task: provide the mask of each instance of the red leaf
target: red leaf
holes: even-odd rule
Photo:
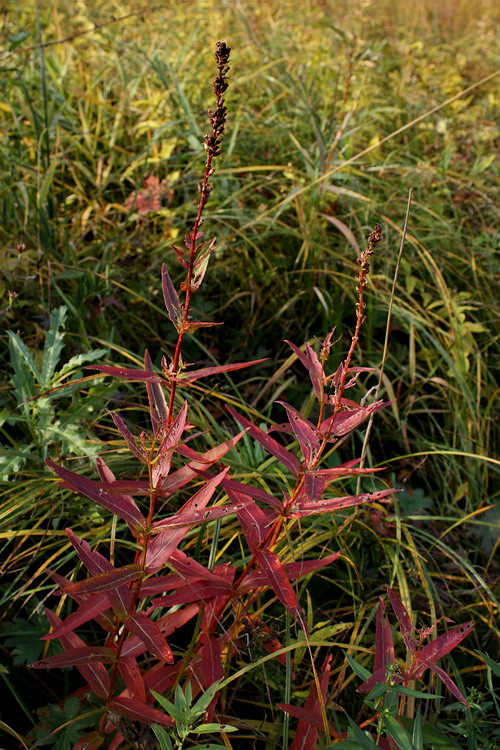
[[[269,550],[262,549],[255,552],[255,556],[258,563],[265,573],[272,588],[277,597],[284,605],[293,617],[303,623],[303,612],[298,602],[296,594],[290,583],[281,563],[277,555]]]
[[[181,318],[181,306],[179,298],[174,286],[168,273],[166,266],[163,263],[161,272],[163,296],[165,305],[170,319],[174,324],[177,329]]]
[[[129,380],[156,383],[165,382],[162,377],[150,371],[131,368],[123,368],[99,365],[86,367],[88,369],[97,370],[105,374]]]
[[[317,746],[318,734],[318,729],[323,728],[323,724],[320,706],[320,701],[316,684],[314,684],[305,703],[302,715],[299,721],[293,742],[290,747],[290,750],[315,750]],[[323,665],[320,681],[320,689],[323,703],[325,702],[330,674],[331,655],[328,655]],[[291,706],[286,708],[287,712]]]
[[[326,484],[326,479],[323,475],[319,475],[313,472],[309,473],[306,470],[304,478],[304,491],[307,498],[313,502],[317,502],[322,497]]]
[[[191,513],[186,513],[181,516],[173,516],[169,518],[155,522],[152,527],[153,531],[158,532],[174,528],[189,527],[201,523],[205,523],[221,517],[225,517],[238,512],[242,508],[248,503],[248,500],[244,500],[240,503],[235,505],[224,505],[212,507],[208,509],[195,510]]]
[[[253,365],[267,360],[267,358],[239,363],[229,364],[204,368],[198,370],[183,372],[177,378],[178,382],[183,383],[190,383],[200,378],[240,369],[251,366]]]
[[[284,340],[292,349],[298,358],[307,369],[309,373],[315,394],[319,401],[323,398],[323,386],[325,379],[324,370],[315,352],[308,342],[305,345],[306,352],[304,353],[301,349],[291,342],[287,340]]]
[[[86,496],[101,506],[105,508],[134,526],[143,526],[146,522],[139,509],[132,499],[122,495],[112,495],[104,490],[99,484],[80,475],[58,466],[48,459],[45,463],[63,480],[64,486]]]
[[[320,444],[315,428],[310,421],[305,418],[293,407],[287,403],[282,401],[278,401],[286,410],[290,425],[299,443],[304,458],[309,466],[317,454]]]
[[[241,495],[247,496],[265,503],[276,510],[282,510],[282,503],[271,495],[262,489],[227,478],[225,478],[220,485],[225,489],[229,488],[237,492]],[[205,472],[201,474],[205,477]]]
[[[300,464],[297,458],[266,433],[230,407],[226,406],[229,412],[240,424],[248,429],[249,434],[263,446],[268,452],[289,469],[295,477],[300,471]]]
[[[470,621],[464,624],[456,626],[427,644],[422,648],[418,654],[418,659],[433,664],[457,646],[461,641],[467,637],[474,628],[474,623]]]
[[[146,690],[141,671],[134,657],[123,657],[123,653],[118,662],[118,669],[128,690],[128,691],[133,699],[145,703],[146,701]]]
[[[66,533],[70,541],[74,547],[79,557],[92,575],[97,575],[110,572],[113,568],[110,562],[101,554],[91,549],[88,543],[75,535],[70,529],[66,529]],[[131,600],[131,593],[126,585],[117,585],[112,589],[108,590],[106,593],[116,614],[120,616],[129,611]]]
[[[385,669],[388,664],[393,665],[395,662],[395,657],[393,641],[391,629],[385,611],[385,605],[382,597],[379,597],[379,604],[377,614],[375,644],[374,671]]]
[[[63,652],[47,658],[35,662],[29,666],[34,669],[44,669],[57,668],[86,665],[97,662],[100,663],[110,663],[116,660],[116,651],[110,648],[102,647],[89,647],[84,645],[69,649]]]
[[[179,671],[182,661],[177,664],[171,665],[157,664],[146,672],[144,676],[144,681],[147,692],[147,698],[148,702],[152,702],[154,698],[151,694],[151,689],[160,694],[165,693],[171,686],[175,684],[178,678]]]
[[[172,633],[191,619],[199,612],[200,607],[198,604],[189,605],[183,609],[173,613],[169,614],[157,621],[157,625],[161,633],[166,637]],[[145,652],[147,648],[143,641],[136,635],[131,635],[124,643],[121,654],[125,657],[131,656],[136,657]],[[156,609],[152,606],[151,610]]]
[[[202,646],[201,651],[202,655],[203,681],[204,688],[208,688],[215,682],[222,679],[224,675],[224,671],[222,663],[222,654],[219,640],[210,635],[203,633],[200,638]]]
[[[375,641],[374,672],[370,678],[357,688],[357,692],[368,692],[377,684],[385,681],[387,672],[387,666],[395,664],[395,656],[391,629],[385,611],[385,605],[383,600],[380,596],[377,612]]]
[[[131,720],[149,724],[158,724],[169,727],[174,726],[175,722],[170,717],[158,710],[146,704],[129,698],[121,697],[117,697],[108,703],[108,708],[113,711],[125,716]]]
[[[337,551],[320,560],[304,560],[299,562],[283,564],[283,568],[289,581],[295,580],[303,576],[308,575],[330,564],[340,557],[344,550]],[[243,580],[238,589],[238,593],[243,593],[251,590],[267,584],[263,571],[251,571]]]
[[[330,432],[331,436],[338,437],[344,435],[356,428],[371,414],[391,404],[392,402],[384,402],[380,400],[365,407],[360,405],[353,401],[342,399],[342,404],[348,407],[346,410],[339,411],[336,415],[332,426],[331,417],[324,420],[320,427],[320,433]]]
[[[60,638],[65,634],[71,633],[74,629],[87,622],[98,617],[112,607],[108,598],[105,594],[90,596],[88,601],[84,601],[75,612],[71,613],[61,624],[50,633],[42,637],[42,640],[50,640],[56,638]]]
[[[207,602],[211,599],[231,592],[231,584],[223,579],[219,579],[216,583],[204,581],[189,582],[173,594],[166,595],[152,601],[154,606],[170,606],[198,601]]]
[[[167,476],[170,470],[170,465],[173,451],[182,438],[186,425],[188,403],[185,401],[175,421],[167,431],[159,447],[152,472],[153,486],[157,488],[163,477]]]
[[[243,507],[238,510],[237,515],[247,542],[251,551],[255,552],[265,541],[269,532],[270,521],[263,511],[251,498]],[[240,500],[241,496],[236,492],[226,487],[229,498],[235,501]]]
[[[141,613],[136,613],[125,618],[125,623],[129,630],[141,640],[146,646],[149,651],[161,661],[168,663],[173,663],[173,655],[171,650],[157,624]]]
[[[124,439],[131,453],[137,457],[142,463],[147,463],[144,449],[137,444],[134,437],[119,414],[115,412],[109,412],[118,430]]]
[[[388,588],[387,591],[391,606],[399,622],[403,639],[407,647],[411,653],[415,653],[417,649],[417,646],[412,636],[415,630],[408,613],[403,604],[395,592]]]
[[[80,594],[85,594],[105,592],[116,589],[117,586],[126,584],[135,580],[145,575],[139,565],[131,564],[119,568],[114,568],[108,572],[99,574],[85,580],[70,584],[62,589],[65,593],[71,594],[75,593]]]
[[[187,524],[175,529],[170,528],[166,531],[161,532],[150,544],[146,555],[146,564],[148,572],[153,573],[158,571],[167,561],[184,537],[187,532],[189,525],[193,525],[198,521],[190,521]],[[229,469],[226,468],[212,479],[198,492],[189,500],[188,500],[173,518],[181,522],[192,517],[193,511],[202,511],[206,506],[210,500],[216,488],[220,483]]]
[[[356,506],[368,502],[375,502],[396,492],[394,489],[390,489],[371,493],[366,493],[358,495],[321,499],[317,501],[305,501],[298,499],[296,504],[292,506],[288,514],[291,518],[298,518],[307,516],[318,513],[322,513],[333,512],[342,508]]]
[[[103,664],[99,663],[83,665],[77,666],[77,669],[95,694],[100,698],[106,700],[110,688],[109,678],[106,669]],[[66,649],[70,649],[85,645],[82,639],[73,633],[69,633],[60,636],[61,645]],[[62,623],[60,619],[50,610],[46,608],[46,614],[52,627],[54,628],[59,627]]]
[[[168,408],[162,386],[155,382],[150,382],[146,381],[146,387],[150,411],[150,416],[153,433],[156,435],[159,425],[162,423],[166,424],[168,413]],[[144,355],[144,369],[152,373],[153,365],[148,350],[146,348]]]
[[[193,461],[172,473],[163,481],[159,493],[163,497],[167,497],[190,481],[194,477],[218,461],[223,457],[235,446],[245,433],[246,429],[229,440],[218,445],[201,455],[199,460]]]
[[[469,708],[469,704],[455,683],[445,671],[434,663],[426,662],[426,666],[436,673],[454,696],[468,708]]]

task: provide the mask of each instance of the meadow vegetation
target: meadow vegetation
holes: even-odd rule
[[[125,714],[119,719],[125,747],[327,748],[494,749],[500,746],[500,702],[493,680],[498,677],[499,512],[498,479],[498,207],[495,196],[498,101],[497,10],[490,0],[403,3],[361,0],[290,2],[214,1],[150,4],[50,0],[42,5],[8,2],[2,8],[0,63],[1,356],[0,403],[2,694],[8,696],[0,712],[6,747],[71,747],[96,727],[99,706],[85,702],[77,670],[32,670],[26,665],[58,655],[56,641],[39,641],[48,631],[45,606],[63,619],[73,611],[70,596],[57,597],[49,570],[68,586],[85,578],[75,551],[75,535],[118,566],[130,566],[143,542],[120,516],[93,502],[87,486],[65,474],[60,485],[45,461],[94,481],[105,460],[115,477],[143,479],[129,454],[121,419],[135,435],[154,430],[155,397],[133,378],[111,379],[91,366],[162,372],[161,357],[174,361],[180,330],[172,288],[187,292],[186,272],[175,257],[196,219],[214,73],[213,49],[220,38],[232,46],[226,131],[204,214],[205,241],[217,237],[208,269],[191,302],[194,319],[219,323],[182,336],[182,361],[199,369],[252,360],[259,364],[174,386],[166,426],[181,418],[186,400],[189,422],[200,435],[189,445],[201,454],[233,438],[240,428],[226,406],[265,431],[285,421],[284,401],[315,424],[322,413],[320,385],[306,374],[300,354],[284,340],[325,353],[334,327],[328,373],[340,372],[359,321],[359,263],[377,222],[382,226],[364,288],[365,317],[351,366],[369,368],[345,397],[369,406],[377,397],[391,403],[374,413],[364,466],[385,470],[362,478],[362,493],[376,493],[369,502],[283,522],[272,540],[279,568],[343,553],[326,567],[291,584],[269,585],[254,599],[245,589],[246,629],[221,620],[234,641],[213,694],[204,681],[200,710],[190,710],[189,669],[201,623],[173,637],[172,650],[185,666],[163,693],[165,718],[185,709],[184,733],[145,729]],[[231,562],[240,577],[260,554],[240,512],[221,521],[215,517],[185,533],[181,551],[209,569]],[[252,427],[223,459],[234,479],[276,497],[294,496],[294,461],[284,467],[259,431]],[[445,618],[475,626],[440,663],[458,690],[451,696],[446,678],[417,662],[424,636],[453,638],[454,625],[441,620],[435,633],[413,631]],[[358,423],[321,449],[329,472],[361,455],[367,422]],[[381,597],[389,597],[398,665],[364,701],[357,689],[395,660]],[[211,740],[195,730],[205,712],[239,729]],[[271,431],[271,435],[306,461],[304,437]],[[88,645],[103,646],[99,624],[86,622],[77,630]],[[359,493],[358,478],[342,476],[334,488],[337,497]],[[200,478],[168,507],[161,501],[161,513],[177,511],[203,483]],[[215,497],[238,506],[234,488],[220,483]],[[332,410],[345,407],[337,378]],[[187,450],[172,457],[172,471],[189,459]],[[393,281],[401,239],[404,249],[394,292]],[[144,442],[152,463],[156,437]],[[383,350],[390,305],[388,349]],[[412,190],[407,232],[402,232]]]

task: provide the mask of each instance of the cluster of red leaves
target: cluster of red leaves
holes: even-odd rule
[[[467,701],[452,679],[436,662],[447,654],[469,635],[475,625],[471,622],[456,626],[424,645],[425,641],[435,628],[439,621],[416,632],[405,607],[393,590],[387,589],[389,600],[400,626],[401,635],[410,655],[409,662],[402,668],[396,662],[392,633],[385,611],[385,601],[380,597],[377,613],[375,643],[374,668],[373,675],[358,688],[358,692],[368,693],[380,683],[391,685],[405,685],[421,678],[426,669],[431,669],[441,680],[458,700],[468,707]],[[324,728],[321,706],[327,704],[327,694],[330,671],[331,655],[328,655],[323,665],[319,682],[321,694],[320,700],[316,684],[314,684],[303,707],[298,707],[288,704],[278,704],[282,709],[299,720],[296,733],[289,750],[314,750],[317,746],[318,732]],[[392,750],[395,746],[389,739],[379,738],[377,746],[384,750]],[[337,740],[346,740],[347,734],[339,734],[331,724],[329,729],[332,736]],[[371,739],[377,740],[375,732]]]
[[[64,652],[35,662],[34,668],[77,667],[92,693],[105,702],[109,711],[132,720],[170,725],[173,721],[154,707],[153,690],[161,693],[176,682],[181,670],[196,692],[205,689],[224,674],[224,656],[238,625],[217,632],[222,616],[246,595],[246,608],[265,588],[270,588],[295,619],[303,624],[302,611],[292,582],[333,562],[342,552],[336,552],[320,560],[283,564],[274,548],[274,531],[288,519],[329,512],[387,497],[392,490],[338,497],[326,492],[337,478],[372,471],[356,468],[354,460],[333,469],[315,469],[322,443],[331,442],[355,427],[382,403],[367,408],[346,400],[333,422],[325,418],[317,427],[288,404],[283,403],[289,423],[279,429],[296,437],[300,452],[299,456],[232,408],[227,409],[244,430],[210,450],[199,453],[189,445],[195,436],[188,421],[188,406],[186,401],[170,425],[166,419],[167,409],[163,388],[169,386],[168,376],[155,375],[147,352],[143,370],[99,366],[101,372],[146,383],[150,406],[151,434],[135,437],[118,413],[110,415],[134,457],[149,468],[149,480],[117,480],[102,458],[98,460],[99,481],[92,480],[48,461],[64,487],[81,493],[126,522],[139,548],[132,563],[115,568],[110,561],[69,530],[68,537],[90,576],[76,584],[53,573],[61,592],[70,596],[78,606],[63,622],[50,610],[46,611],[53,629],[46,639],[59,639]],[[210,570],[178,549],[188,530],[197,525],[235,513],[253,559],[238,578],[235,566],[225,562]],[[279,498],[257,487],[237,481],[221,462],[246,431],[295,478],[297,491]],[[188,665],[174,659],[167,637],[198,614],[202,610],[201,637]],[[202,486],[176,511],[158,520],[140,510],[142,496],[170,502],[179,490],[194,481]],[[104,646],[86,646],[74,630],[92,619],[104,630]],[[183,372],[178,381],[186,382],[253,363],[243,363]],[[307,348],[307,363],[314,363],[313,384],[323,392],[329,381],[311,346]],[[228,496],[229,503],[209,504],[219,488]],[[117,728],[104,715],[101,725],[102,735]],[[171,469],[174,452],[185,461],[180,467]],[[117,747],[123,739],[118,731],[111,747]],[[181,608],[169,614],[174,604]],[[170,572],[161,574],[166,565]]]

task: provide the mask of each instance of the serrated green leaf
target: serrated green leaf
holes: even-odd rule
[[[59,331],[64,326],[66,319],[67,309],[64,305],[52,311],[50,319],[50,326],[46,336],[43,354],[41,374],[41,384],[42,388],[48,388],[57,365],[64,343],[64,332]]]
[[[82,364],[94,361],[108,354],[108,349],[96,349],[88,352],[79,354],[72,357],[60,368],[57,374],[58,378],[59,379],[69,371],[80,368]]]
[[[158,725],[152,725],[153,731],[160,744],[161,750],[173,750],[173,746],[169,736],[164,728]]]
[[[364,681],[366,681],[372,676],[371,672],[361,665],[354,659],[346,653],[345,656],[349,664],[358,677]]]
[[[11,364],[14,370],[14,376],[11,378],[14,384],[16,397],[18,404],[23,403],[33,396],[35,392],[36,381],[40,381],[40,375],[30,352],[20,337],[9,330],[8,335]],[[24,408],[25,412],[30,410],[27,404]]]

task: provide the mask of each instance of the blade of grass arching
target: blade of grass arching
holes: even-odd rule
[[[260,214],[260,219],[273,212],[281,212],[286,205],[299,195],[326,181],[334,174],[345,168],[369,153],[373,151],[402,133],[421,122],[455,101],[463,97],[494,78],[500,74],[500,68],[492,73],[482,78],[478,81],[437,105],[428,110],[382,138],[317,178],[304,187],[296,189],[285,198],[270,208]]]
[[[442,541],[423,529],[419,529],[414,526],[413,531],[414,536],[418,536],[425,540],[429,553],[435,545],[447,556],[460,568],[464,571],[464,573],[473,585],[478,584],[488,596],[498,609],[500,604],[489,586],[484,579],[471,563],[470,563],[456,551]]]
[[[405,242],[412,199],[412,189],[410,189],[407,202],[406,214],[401,237],[400,245],[395,268],[387,317],[384,342],[383,347],[382,360],[379,369],[379,377],[374,396],[374,402],[378,399],[383,377],[388,350],[391,320],[395,293],[399,270]],[[363,469],[370,435],[373,423],[373,412],[369,419],[363,442],[359,467]],[[361,475],[357,479],[356,494],[359,494],[361,486]]]

